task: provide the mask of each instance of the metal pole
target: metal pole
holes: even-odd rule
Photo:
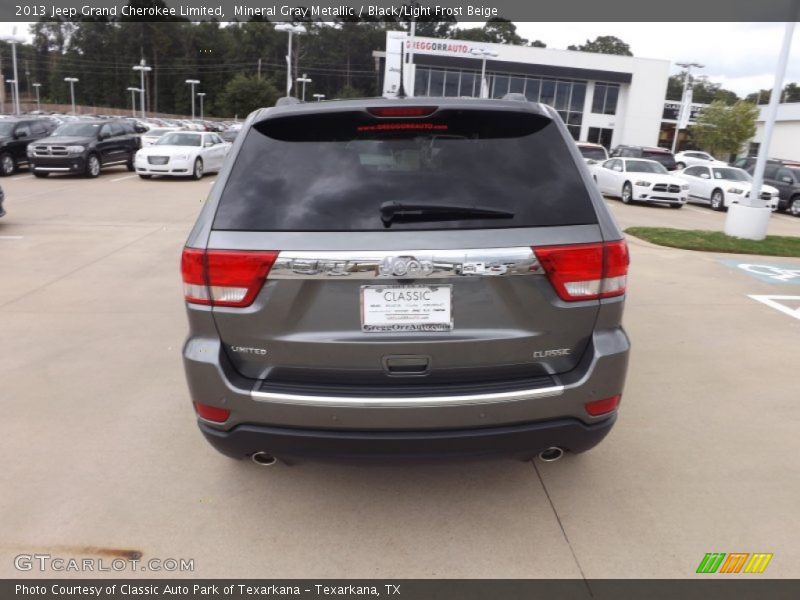
[[[14,77],[14,92],[15,114],[20,115],[19,93],[18,86],[18,72],[17,68],[16,45],[16,41],[11,40],[12,52],[13,73]]]
[[[131,89],[132,111],[132,116],[134,117],[136,116],[135,99],[135,90]]]
[[[200,120],[203,120],[204,116],[204,97],[207,93],[197,93],[198,98],[199,96],[200,102]]]
[[[764,132],[754,169],[750,196],[743,201],[749,206],[758,207],[764,206],[765,202],[759,197],[763,183],[763,178],[767,157],[777,115],[777,111],[789,56],[795,24],[794,20],[786,23],[784,37],[776,68],[773,86],[765,116]]]
[[[704,65],[697,63],[675,63],[679,66],[687,68],[684,80],[681,102],[676,124],[671,151],[674,155],[676,148],[679,135],[682,112],[684,108],[684,104],[686,99],[687,87],[690,79],[691,67],[704,68]],[[687,110],[691,110],[690,105]]]
[[[291,61],[292,47],[292,37],[293,33],[290,29],[288,32],[288,43],[287,66],[287,87],[286,96],[289,97],[292,85]]]
[[[415,94],[414,85],[415,81],[414,60],[413,46],[416,32],[416,19],[413,18],[410,25],[410,39],[407,52],[408,58],[408,64],[405,69],[404,74],[407,70],[407,78],[408,84],[404,87],[408,96],[413,97]]]
[[[39,89],[42,85],[38,83],[34,83],[33,85],[36,92],[37,111],[41,113],[40,102],[40,94]]]
[[[76,113],[75,103],[74,90],[74,82],[70,81],[71,98],[72,110],[73,115],[77,114]]]

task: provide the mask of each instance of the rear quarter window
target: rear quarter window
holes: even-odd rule
[[[502,218],[455,218],[391,222],[391,230],[424,229],[462,229],[553,226],[597,223],[596,213],[568,145],[573,144],[548,117],[526,111],[442,110],[422,119],[377,118],[362,110],[269,118],[248,131],[223,191],[213,225],[218,230],[289,231],[369,231],[386,229],[379,208],[386,203],[482,208],[509,214]]]

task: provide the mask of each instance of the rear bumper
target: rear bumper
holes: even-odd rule
[[[199,422],[200,429],[211,445],[224,455],[239,458],[264,451],[279,458],[305,458],[337,460],[436,459],[482,457],[514,457],[530,459],[549,447],[556,446],[574,453],[586,451],[598,444],[608,433],[616,421],[616,413],[600,422],[588,425],[574,419],[562,419],[509,426],[473,429],[421,431],[363,431],[298,429],[244,424],[224,432]]]

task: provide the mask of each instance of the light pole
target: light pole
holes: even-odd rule
[[[13,79],[8,81],[14,81],[13,97],[14,111],[16,115],[20,115],[19,93],[18,86],[17,54],[16,56],[16,44],[26,41],[22,38],[16,35],[17,27],[15,26],[12,31],[12,34],[8,36],[3,36],[1,39],[11,44],[12,50]]]
[[[135,99],[135,95],[137,92],[141,92],[140,88],[132,87],[127,87],[127,91],[131,91],[132,111],[132,116],[135,117],[136,115]]]
[[[316,98],[317,102],[318,102],[325,98],[326,97],[325,94],[316,93],[312,95],[314,96],[312,97]]]
[[[498,53],[491,50],[473,48],[470,52],[474,55],[482,57],[481,80],[481,88],[479,96],[481,98],[488,98],[488,84],[485,79],[485,74],[487,57],[497,57]]]
[[[765,116],[763,137],[759,148],[749,195],[741,204],[733,204],[729,207],[724,229],[725,235],[754,240],[763,240],[766,236],[771,211],[760,197],[763,181],[763,177],[775,122],[793,37],[795,22],[792,20],[786,23],[784,36],[775,72],[773,86]],[[800,4],[795,2],[795,19]]]
[[[152,67],[146,65],[146,60],[142,58],[139,65],[134,65],[132,69],[140,72],[140,94],[141,115],[143,119],[146,117],[145,108],[145,73],[151,71]]]
[[[302,77],[297,78],[296,80],[298,83],[302,83],[302,101],[305,101],[305,96],[306,84],[312,82],[312,79],[308,78],[306,74],[303,74]]]
[[[76,113],[75,101],[74,90],[74,84],[80,80],[77,78],[71,77],[64,78],[64,82],[69,82],[70,86],[71,97],[72,113],[74,116]]]
[[[197,94],[200,100],[200,120],[203,120],[204,114],[204,97],[207,93],[199,92]]]
[[[294,25],[290,23],[283,23],[275,26],[274,30],[288,32],[288,51],[286,56],[287,66],[287,77],[286,81],[287,85],[286,92],[286,96],[289,96],[292,86],[292,70],[291,65],[292,43],[292,34],[302,34],[306,33],[305,27]]]
[[[12,102],[12,110],[16,112],[16,98],[14,93],[14,89],[16,82],[16,80],[12,79],[8,79],[7,78],[6,83],[8,83],[10,87],[10,91]]]
[[[194,121],[195,117],[195,86],[199,85],[200,81],[195,79],[187,79],[185,83],[191,85],[191,120]]]
[[[40,102],[40,90],[41,84],[39,83],[34,83],[32,84],[36,92],[37,111],[41,113]]]
[[[700,68],[704,68],[704,65],[696,62],[688,62],[684,63],[676,63],[676,65],[686,69],[683,85],[681,104],[675,128],[675,131],[671,150],[674,155],[676,150],[679,132],[682,127],[682,122],[688,123],[691,107],[691,103],[687,101],[687,86],[690,80],[690,75],[692,67]]]

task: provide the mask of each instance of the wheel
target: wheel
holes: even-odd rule
[[[686,166],[685,164],[681,162],[677,162],[676,165],[676,170],[681,170],[686,168]]]
[[[90,154],[87,159],[85,175],[90,178],[95,178],[99,176],[101,168],[100,160],[96,154]]]
[[[50,173],[48,172],[36,171],[38,170],[33,170],[33,175],[38,178],[44,178],[48,177]]]
[[[796,196],[790,200],[789,211],[792,215],[796,217],[800,217],[800,196]]]
[[[149,179],[153,176],[149,174],[139,174],[139,177],[142,179]]]
[[[196,180],[200,180],[203,176],[203,161],[198,157],[195,161],[192,176]]]
[[[11,175],[15,172],[16,168],[16,164],[13,158],[9,153],[5,152],[0,157],[0,175],[5,176]]]
[[[675,209],[679,209],[683,207],[683,204],[669,204],[670,208]]]
[[[712,193],[710,205],[713,210],[720,211],[724,211],[725,209],[723,192],[719,189],[715,189]]]
[[[632,186],[629,181],[624,183],[621,194],[621,199],[623,203],[628,204],[632,202]]]

